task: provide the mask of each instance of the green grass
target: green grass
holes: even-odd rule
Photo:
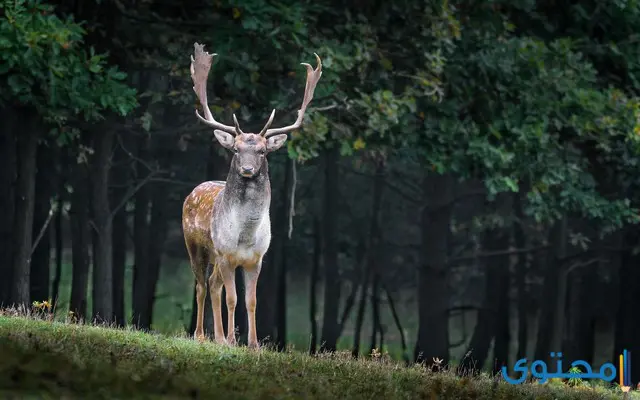
[[[210,343],[198,343],[186,337],[172,337],[129,330],[47,321],[0,312],[0,395],[6,398],[152,398],[295,399],[361,399],[368,398],[395,399],[574,399],[578,400],[622,398],[619,391],[598,386],[571,388],[563,383],[510,385],[498,379],[483,375],[477,378],[459,378],[448,372],[430,373],[419,367],[405,368],[389,360],[354,360],[342,353],[312,357],[296,352],[277,353],[264,349],[258,352],[242,347],[231,348]]]

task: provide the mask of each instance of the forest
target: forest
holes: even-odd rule
[[[195,332],[195,285],[182,231],[182,205],[187,195],[204,180],[226,180],[232,155],[194,113],[202,110],[193,88],[189,65],[197,42],[216,55],[208,80],[208,105],[218,121],[232,125],[234,114],[245,132],[259,132],[275,108],[274,126],[292,125],[302,102],[306,75],[302,62],[316,66],[315,52],[321,59],[323,72],[301,128],[293,131],[282,149],[269,155],[272,238],[257,286],[257,330],[259,341],[312,354],[347,349],[355,358],[384,353],[407,363],[448,364],[497,372],[521,358],[548,360],[551,351],[596,365],[616,359],[623,349],[640,350],[640,319],[633,315],[640,300],[640,180],[640,3],[636,0],[392,0],[276,0],[63,0],[55,3],[38,0],[0,0],[0,305],[27,307],[51,306],[59,320],[98,321],[166,334]],[[234,319],[240,343],[246,343],[247,327],[242,270],[235,270],[239,298]],[[204,328],[211,337],[214,323],[208,296]],[[640,382],[640,367],[631,370],[631,382]]]

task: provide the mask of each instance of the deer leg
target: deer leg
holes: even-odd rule
[[[227,336],[227,343],[231,345],[236,345],[235,326],[235,310],[237,302],[237,296],[235,278],[235,266],[227,265],[228,268],[223,269],[224,272],[222,276],[226,293],[226,302],[228,313],[228,322],[227,327],[228,331]]]
[[[221,295],[223,284],[223,280],[220,271],[224,269],[220,262],[216,261],[214,265],[213,271],[209,279],[209,286],[212,308],[214,323],[214,337],[216,342],[220,344],[225,344],[226,342],[224,337],[224,333],[222,321],[221,306]]]
[[[248,346],[255,349],[259,348],[257,337],[255,316],[257,303],[256,296],[257,283],[261,267],[261,259],[256,265],[244,268],[245,286],[245,299],[248,321]]]
[[[206,255],[200,250],[197,247],[188,245],[187,248],[193,272],[196,279],[196,301],[197,305],[196,326],[194,334],[195,339],[201,342],[205,340],[203,327],[204,311],[204,305],[206,293],[205,280],[206,259]]]

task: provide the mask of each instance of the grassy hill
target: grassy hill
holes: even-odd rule
[[[573,388],[562,383],[510,385],[485,375],[477,378],[459,378],[448,372],[430,373],[418,367],[406,368],[383,358],[376,360],[352,360],[347,353],[312,357],[296,352],[253,351],[242,347],[231,348],[210,343],[198,343],[189,338],[153,335],[131,330],[61,323],[0,313],[0,397],[5,398],[130,398],[283,399],[506,399],[581,399],[622,399],[620,391],[589,385]]]

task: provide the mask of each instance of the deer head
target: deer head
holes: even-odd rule
[[[322,74],[322,67],[321,60],[318,55],[314,53],[317,60],[317,66],[315,70],[308,63],[301,63],[307,69],[307,77],[303,101],[295,122],[291,125],[280,128],[269,129],[275,116],[275,108],[272,112],[268,121],[259,133],[246,133],[241,130],[237,118],[233,113],[234,126],[225,125],[215,120],[208,106],[206,93],[207,81],[213,58],[216,54],[210,54],[204,51],[204,45],[194,43],[194,56],[191,57],[191,75],[194,85],[194,90],[204,111],[204,118],[196,109],[196,116],[206,124],[214,128],[214,134],[219,143],[224,147],[234,152],[231,165],[240,175],[246,178],[255,177],[260,171],[265,162],[268,153],[278,150],[287,141],[287,133],[299,128],[302,124],[307,106],[311,102],[315,88]]]

